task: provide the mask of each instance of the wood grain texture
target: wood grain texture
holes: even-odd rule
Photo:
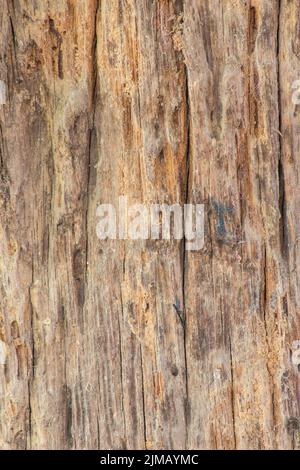
[[[7,90],[0,104],[0,449],[300,449],[300,374],[297,359],[300,346],[299,234],[300,108],[293,101],[293,83],[300,78],[300,0],[2,0],[0,4],[0,78]],[[198,252],[187,251],[185,241],[99,241],[96,234],[96,208],[101,203],[117,204],[122,194],[131,203],[205,203],[205,246]],[[181,323],[178,310],[186,321]]]

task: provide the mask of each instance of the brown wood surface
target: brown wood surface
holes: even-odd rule
[[[293,83],[300,78],[300,0],[0,0],[0,80],[6,85],[6,102],[0,105],[0,449],[300,449],[300,261],[299,238],[300,106],[293,102]],[[131,203],[205,203],[205,243],[202,251],[187,251],[184,241],[99,241],[96,234],[96,210],[99,203],[118,203],[119,195],[126,195]],[[174,304],[186,320],[183,325]]]

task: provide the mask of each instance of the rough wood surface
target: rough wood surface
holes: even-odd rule
[[[300,449],[300,266],[299,232],[300,108],[293,100],[293,83],[300,78],[300,0],[0,0],[0,449]],[[120,194],[137,203],[205,203],[205,246],[200,252],[187,252],[184,241],[99,241],[96,235],[96,208],[101,203],[117,203]],[[176,308],[187,320],[182,324]]]

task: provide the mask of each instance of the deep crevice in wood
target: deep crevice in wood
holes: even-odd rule
[[[284,259],[288,254],[288,223],[287,218],[286,197],[285,178],[283,161],[282,142],[283,137],[282,132],[282,122],[281,99],[282,101],[281,92],[281,81],[280,58],[280,38],[281,16],[281,0],[278,0],[278,8],[277,41],[277,71],[278,93],[278,124],[279,122],[278,137],[279,152],[278,161],[278,170],[279,192],[280,227],[280,237],[281,251]]]
[[[189,403],[188,371],[187,346],[187,318],[186,295],[187,270],[188,256],[186,246],[187,241],[184,236],[183,241],[182,279],[182,292],[183,304],[182,317],[183,335],[184,355],[185,373],[186,395],[186,403]],[[185,204],[189,204],[190,193],[189,195],[190,173],[191,140],[191,125],[190,104],[189,89],[188,70],[185,64],[185,94],[186,116],[186,131],[187,135],[186,152],[186,172],[185,195]],[[186,441],[188,441],[188,408],[185,409],[186,429]]]

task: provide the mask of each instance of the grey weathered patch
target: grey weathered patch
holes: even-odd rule
[[[6,104],[6,85],[4,81],[0,80],[0,105],[2,105]]]

